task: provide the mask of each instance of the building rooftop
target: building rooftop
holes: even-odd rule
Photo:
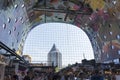
[[[58,52],[60,51],[57,49],[55,44],[54,43],[50,51],[48,52],[50,53],[55,51]]]

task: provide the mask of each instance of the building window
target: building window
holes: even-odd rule
[[[109,54],[107,54],[107,58],[109,58]]]
[[[115,48],[112,44],[111,48],[114,49]]]
[[[8,32],[9,36],[11,34],[11,30],[9,30]]]
[[[4,22],[3,27],[3,29],[6,29],[6,24]]]
[[[117,39],[120,39],[120,35],[117,35]]]
[[[106,41],[105,43],[104,41],[104,45],[107,45]]]
[[[118,2],[115,0],[112,1],[113,5],[114,5]]]
[[[89,18],[90,22],[92,19],[90,16]]]
[[[117,64],[119,63],[119,59],[114,59],[114,63]]]
[[[23,17],[20,17],[21,22],[23,19]]]
[[[15,9],[19,6],[17,4],[14,5]]]
[[[114,34],[110,31],[110,33],[109,31],[110,35]]]
[[[14,31],[16,31],[16,27],[14,27]]]
[[[15,18],[15,24],[17,22],[17,18]]]
[[[109,28],[113,27],[112,26],[112,24],[109,24]]]
[[[106,39],[106,36],[104,34],[104,39]]]
[[[118,50],[118,54],[120,55],[120,50]]]
[[[19,36],[19,32],[18,31],[17,36]]]
[[[7,21],[9,24],[11,20],[9,17]]]
[[[24,8],[25,6],[23,3],[21,7]]]

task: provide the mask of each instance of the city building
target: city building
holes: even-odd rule
[[[49,52],[48,55],[48,66],[57,66],[58,68],[62,68],[62,55],[58,49],[57,49],[55,44],[53,44],[53,46]]]
[[[31,56],[27,55],[23,55],[22,57],[28,62],[30,63],[32,59]]]

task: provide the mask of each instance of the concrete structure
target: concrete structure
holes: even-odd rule
[[[48,54],[48,66],[57,66],[58,68],[62,68],[62,55],[58,49],[56,48],[55,43]],[[51,63],[52,63],[52,64],[51,65]]]

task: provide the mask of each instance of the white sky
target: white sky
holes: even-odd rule
[[[47,24],[42,24],[34,28],[29,34],[26,40],[26,42],[25,44],[23,53],[26,54],[30,55],[32,57],[32,61],[46,62],[47,60],[47,55],[50,50],[55,42],[56,46],[62,54],[62,61],[63,65],[73,64],[77,62],[80,63],[83,58],[84,60],[83,53],[85,54],[85,58],[89,60],[89,59],[93,59],[94,58],[93,54],[93,50],[92,49],[91,44],[86,34],[79,28],[75,26],[69,24],[61,23],[45,23]]]

